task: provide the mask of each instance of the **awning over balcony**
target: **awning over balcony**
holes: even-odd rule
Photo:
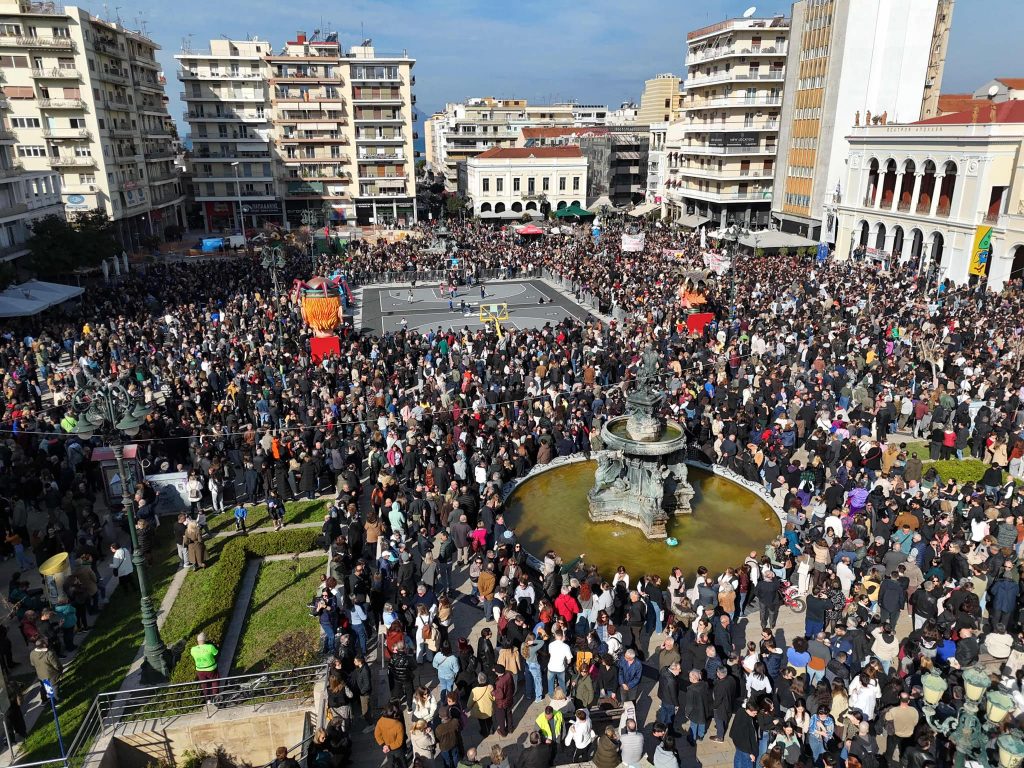
[[[672,222],[682,226],[692,229],[696,229],[711,220],[706,217],[695,214],[684,214]]]

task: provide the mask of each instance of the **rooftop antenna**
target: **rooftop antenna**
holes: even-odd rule
[[[751,6],[746,9],[742,15],[743,18],[748,19],[754,16],[757,10],[756,6]]]

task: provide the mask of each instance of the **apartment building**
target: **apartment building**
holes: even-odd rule
[[[948,0],[798,0],[792,6],[792,32],[787,63],[786,100],[783,106],[772,213],[780,229],[816,240],[836,243],[837,206],[841,203],[849,144],[845,138],[850,127],[868,121],[909,123],[925,112],[937,112],[946,45],[954,4]]]
[[[154,53],[160,47],[144,35],[91,15],[81,8],[15,0],[0,0],[0,51],[7,125],[16,138],[15,155],[25,171],[35,176],[58,177],[64,208],[69,217],[87,209],[103,209],[116,225],[118,237],[126,250],[138,249],[142,236],[161,234],[166,226],[184,224],[182,187],[174,168],[173,135],[166,106],[165,81]]]
[[[263,221],[281,222],[283,210],[275,187],[272,156],[270,95],[265,70],[264,58],[272,48],[267,41],[211,39],[209,51],[188,50],[174,56],[179,63],[178,77],[184,89],[180,95],[186,107],[185,118],[191,126],[192,149],[191,158],[192,187],[196,204],[201,211],[205,230],[209,232],[237,232],[243,219],[247,228],[259,226]]]
[[[177,56],[193,141],[193,182],[208,230],[237,229],[240,208],[247,228],[271,222],[297,227],[314,218],[317,225],[413,223],[417,220],[413,139],[414,104],[412,68],[415,62],[405,53],[381,54],[369,43],[344,50],[335,34],[309,37],[301,31],[277,53],[267,41],[211,40],[209,52],[185,51]]]
[[[666,129],[664,150],[665,164],[663,201],[667,218],[682,220],[710,219],[722,227],[734,223],[749,226],[765,227],[769,221],[790,26],[788,19],[780,16],[772,18],[745,18],[729,20],[690,32],[687,36],[687,72],[681,118]]]
[[[658,74],[655,78],[646,80],[639,109],[634,122],[647,125],[664,122],[669,122],[678,116],[682,101],[681,86],[682,80],[676,75],[669,73]]]
[[[12,261],[29,253],[27,242],[31,235],[32,222],[44,216],[51,215],[64,216],[64,211],[59,174],[53,171],[33,173],[25,170],[23,163],[14,156],[15,135],[4,123],[0,123],[0,262]]]
[[[850,146],[843,181],[846,192],[838,206],[838,233],[835,256],[869,259],[884,268],[898,262],[906,264],[933,285],[946,279],[959,283],[976,280],[969,272],[974,241],[979,230],[990,235],[990,255],[984,267],[989,288],[1000,289],[1008,279],[1024,279],[1024,176],[1018,162],[1024,147],[1024,101],[1009,100],[974,105],[970,109],[908,124],[851,125],[846,128]]]
[[[614,207],[625,208],[644,201],[647,193],[648,153],[651,136],[646,125],[610,126],[600,135],[583,136],[579,137],[579,145],[588,165],[586,204],[606,196]]]
[[[428,167],[444,176],[447,190],[457,190],[459,164],[490,149],[515,146],[521,135],[521,129],[528,127],[578,127],[603,126],[607,120],[607,107],[597,105],[584,105],[568,102],[546,105],[532,105],[521,99],[498,99],[491,97],[476,97],[460,103],[449,103],[425,122],[425,134]]]

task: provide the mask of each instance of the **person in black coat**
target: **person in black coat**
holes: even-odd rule
[[[679,678],[681,671],[680,662],[675,662],[661,669],[659,676],[658,693],[661,704],[657,716],[657,721],[666,725],[669,729],[673,728],[677,710],[680,705],[679,686]]]
[[[730,731],[730,737],[736,750],[734,758],[734,768],[754,768],[758,750],[758,732],[756,723],[757,705],[753,700],[747,702],[743,710],[738,713],[734,719]]]
[[[689,740],[692,745],[703,739],[713,712],[713,703],[712,694],[700,671],[694,670],[689,673],[690,684],[686,691],[685,698],[685,715],[690,722],[689,731]]]
[[[712,689],[713,715],[716,727],[716,735],[711,739],[720,743],[724,742],[726,728],[740,698],[740,684],[736,677],[730,673],[726,667],[720,667],[716,673],[716,677]]]

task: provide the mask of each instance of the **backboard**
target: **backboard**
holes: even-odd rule
[[[509,316],[507,303],[481,303],[479,306],[479,318],[481,322],[504,321],[508,320]]]

